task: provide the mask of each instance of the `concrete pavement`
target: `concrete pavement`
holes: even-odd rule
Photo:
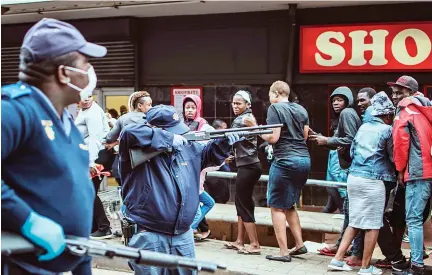
[[[249,255],[239,255],[236,251],[223,248],[224,242],[215,240],[210,240],[196,243],[196,259],[214,262],[227,265],[228,270],[240,274],[277,275],[287,274],[294,275],[302,275],[311,274],[320,275],[324,274],[343,275],[347,275],[356,274],[359,268],[355,268],[353,272],[329,272],[327,266],[331,259],[330,257],[322,256],[312,252],[300,257],[295,258],[289,263],[283,263],[271,261],[265,259],[266,255],[278,253],[278,249],[273,247],[262,247],[262,254],[253,256]],[[122,271],[129,271],[126,260],[120,259],[114,259],[94,258],[93,263],[95,268],[107,268]],[[374,252],[374,259],[380,259],[382,256],[378,248]],[[110,243],[119,243],[121,239],[117,238],[106,241]],[[385,275],[391,275],[390,270],[385,270]],[[405,255],[409,255],[409,251],[404,251]],[[217,274],[224,274],[223,271]],[[306,243],[309,245],[314,245],[311,243]],[[432,274],[432,269],[429,273]]]

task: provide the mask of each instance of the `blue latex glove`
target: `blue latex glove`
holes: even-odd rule
[[[175,150],[182,150],[179,148],[188,144],[188,142],[184,137],[180,135],[174,134],[173,145],[172,145]]]
[[[230,133],[228,133],[227,132],[226,137],[228,140],[229,145],[233,145],[235,143],[239,141],[244,140],[244,137],[240,137],[238,133],[234,132]]]
[[[36,245],[45,250],[46,253],[37,257],[41,261],[48,261],[53,259],[60,255],[64,250],[66,246],[64,233],[62,227],[58,224],[52,220],[46,217],[41,216],[32,211],[24,224],[21,229],[21,233],[28,239]]]

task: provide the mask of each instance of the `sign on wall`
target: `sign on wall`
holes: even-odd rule
[[[191,94],[199,96],[201,99],[202,104],[203,102],[202,87],[172,87],[171,90],[171,105],[175,107],[178,113],[178,114],[182,114],[183,110],[182,111],[183,107],[182,105],[184,97]],[[201,114],[199,115],[203,116],[203,108],[201,108]]]
[[[427,71],[432,70],[432,22],[414,22],[410,23],[397,23],[343,26],[301,26],[300,31],[300,73],[345,72],[401,71]]]

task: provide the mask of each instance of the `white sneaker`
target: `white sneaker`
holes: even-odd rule
[[[335,270],[338,271],[352,271],[352,269],[347,263],[343,261],[339,261],[334,258],[333,258],[328,266],[329,269],[333,271]]]
[[[382,270],[373,266],[370,266],[370,267],[366,269],[362,268],[359,270],[358,274],[361,275],[380,275],[384,272]]]

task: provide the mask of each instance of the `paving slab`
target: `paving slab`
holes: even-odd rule
[[[270,261],[265,259],[266,255],[278,253],[278,249],[273,247],[262,247],[262,251],[261,255],[240,255],[236,251],[223,248],[224,242],[216,240],[207,240],[205,241],[196,243],[196,258],[200,260],[211,261],[227,265],[229,272],[220,272],[216,274],[230,274],[231,271],[236,274],[279,275],[287,274],[294,275],[305,275],[310,274],[321,275],[325,274],[334,275],[345,275],[357,274],[359,268],[355,268],[353,272],[329,272],[327,266],[332,258],[313,253],[309,253],[292,259],[291,263],[285,263]],[[122,272],[129,271],[126,260],[117,258],[115,259],[110,259],[95,257],[93,260],[93,267],[107,269],[122,271]],[[114,239],[106,240],[107,243],[119,244],[121,241],[119,237]],[[375,250],[374,259],[378,259],[381,254],[379,250]],[[384,275],[391,275],[391,270],[384,270]],[[429,274],[432,274],[432,270],[429,266]],[[405,253],[410,251],[404,251]],[[375,255],[379,256],[376,258]]]

